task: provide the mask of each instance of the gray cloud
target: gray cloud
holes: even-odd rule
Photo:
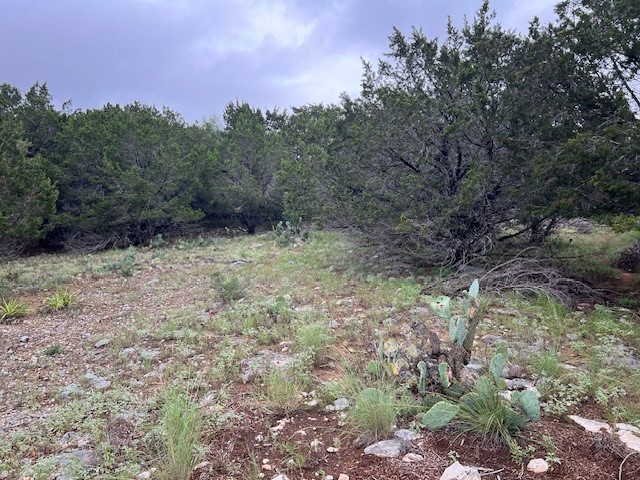
[[[264,108],[292,106],[315,102],[335,102],[343,91],[354,95],[358,92],[361,73],[361,57],[373,61],[383,55],[393,25],[408,33],[412,26],[420,27],[428,36],[444,38],[447,14],[459,25],[464,15],[472,16],[480,3],[431,0],[142,0],[3,0],[0,22],[1,82],[8,82],[24,90],[37,81],[46,82],[58,105],[70,98],[76,108],[98,108],[107,102],[124,104],[135,100],[178,110],[189,122],[220,115],[227,102],[239,99]],[[534,14],[546,21],[552,18],[553,0],[496,0],[491,5],[499,12],[498,21],[509,28],[524,29]]]

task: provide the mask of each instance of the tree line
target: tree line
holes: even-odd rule
[[[566,0],[556,6],[557,20],[544,26],[534,19],[525,35],[504,29],[495,19],[486,1],[473,19],[458,28],[450,23],[445,41],[430,39],[417,28],[409,36],[394,28],[389,38],[389,52],[376,65],[364,64],[361,94],[354,98],[344,95],[338,105],[311,105],[264,112],[244,102],[228,103],[220,126],[214,122],[186,123],[177,112],[137,103],[74,111],[56,108],[45,84],[37,84],[24,94],[9,84],[0,85],[0,254],[17,253],[27,248],[108,248],[147,243],[159,233],[178,233],[194,225],[243,227],[250,234],[283,218],[342,225],[357,229],[370,240],[427,265],[459,264],[489,252],[497,244],[518,236],[534,243],[544,240],[562,218],[598,216],[633,225],[640,214],[640,133],[639,128],[640,4],[634,0]]]

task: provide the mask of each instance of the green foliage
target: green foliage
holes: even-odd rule
[[[164,454],[161,460],[161,474],[163,478],[174,480],[188,480],[191,476],[193,468],[203,456],[204,452],[202,442],[203,422],[197,407],[183,390],[174,387],[168,391],[162,410],[161,424],[164,434]]]
[[[48,307],[55,311],[57,311],[69,308],[75,302],[76,296],[75,294],[71,293],[66,289],[57,289],[53,295],[45,299],[45,303],[46,303]]]
[[[277,175],[282,155],[282,140],[280,131],[284,117],[276,111],[263,113],[260,109],[255,109],[246,103],[235,102],[227,105],[224,112],[225,129],[222,133],[221,154],[221,167],[225,174],[220,176],[218,185],[223,201],[221,206],[229,216],[235,217],[249,234],[253,234],[260,225],[277,220],[282,214],[282,191],[277,182]]]
[[[46,356],[53,356],[61,354],[64,350],[62,346],[59,344],[55,344],[48,347],[43,350],[42,354]]]
[[[30,311],[28,305],[16,299],[11,298],[9,299],[0,298],[0,323],[8,323],[16,319],[27,315]]]
[[[451,374],[449,365],[445,362],[441,362],[438,366],[438,372],[441,385],[442,384],[443,388],[447,389],[451,386],[451,382],[449,376]]]
[[[20,253],[24,247],[41,239],[49,229],[48,223],[54,215],[58,191],[45,172],[43,157],[30,154],[28,141],[24,126],[19,114],[25,105],[20,93],[16,88],[6,84],[0,84],[0,199],[0,257]]]
[[[511,403],[506,402],[499,393],[499,386],[501,382],[501,374],[507,360],[504,349],[500,349],[493,358],[491,362],[491,376],[483,376],[478,379],[471,391],[463,394],[456,399],[444,400],[440,401],[431,407],[424,415],[421,423],[426,427],[433,430],[452,423],[459,430],[478,435],[487,441],[509,445],[516,453],[517,447],[513,435],[523,428],[526,422],[540,420],[540,407],[537,395],[530,391],[512,393]],[[447,364],[441,362],[439,372],[446,372]]]
[[[117,260],[106,263],[103,268],[109,272],[116,272],[126,277],[130,277],[134,274],[136,262],[136,251],[134,247],[130,246],[126,251],[124,255],[117,259]]]
[[[501,352],[497,352],[492,358],[490,362],[490,371],[494,381],[497,383],[502,377],[502,373],[507,364],[507,356]]]
[[[328,325],[322,321],[315,321],[313,322],[304,324],[297,329],[296,336],[296,342],[299,348],[303,351],[308,352],[311,356],[314,365],[318,365],[325,357],[327,350],[333,339],[333,335]]]
[[[63,243],[69,247],[90,248],[119,247],[142,243],[147,244],[157,234],[183,225],[201,218],[203,213],[192,208],[190,182],[193,176],[193,164],[190,154],[191,146],[187,128],[178,115],[166,109],[160,112],[154,108],[135,103],[124,107],[108,105],[99,110],[78,111],[69,116],[56,137],[55,148],[48,158],[48,173],[56,183],[60,192],[55,228],[48,240]]]
[[[363,389],[357,393],[353,409],[349,413],[348,420],[349,424],[360,437],[362,440],[371,441],[376,441],[389,436],[393,430],[397,414],[397,401],[394,393],[377,388],[368,387]]]
[[[237,277],[227,278],[218,273],[212,276],[212,281],[213,287],[221,300],[228,302],[237,301],[244,297],[245,293],[245,287],[242,281]]]
[[[278,222],[276,226],[273,229],[273,235],[277,244],[281,246],[288,246],[294,244],[296,240],[305,241],[309,239],[309,231],[302,228],[302,218],[300,217],[297,222],[292,222],[288,220]]]
[[[267,407],[275,413],[288,415],[302,407],[304,400],[301,394],[306,389],[307,383],[307,379],[293,371],[291,372],[283,372],[274,368],[268,373],[264,379],[264,397]]]
[[[427,428],[431,430],[438,429],[450,423],[460,411],[460,407],[457,405],[447,401],[440,401],[431,407],[422,418],[422,424]]]

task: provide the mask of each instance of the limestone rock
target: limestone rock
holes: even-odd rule
[[[112,339],[104,338],[95,343],[94,346],[96,348],[101,348],[106,346],[110,344]]]
[[[338,479],[336,480],[349,480],[349,476],[345,474],[339,474]]]
[[[248,359],[242,360],[241,365],[241,378],[245,383],[264,374],[271,368],[275,368],[279,370],[284,370],[293,363],[294,359],[292,356],[285,355],[265,349],[260,351],[255,355]]]
[[[624,443],[626,447],[633,451],[640,452],[640,437],[635,435],[635,434],[628,430],[618,430],[617,435],[622,442]]]
[[[603,429],[607,432],[611,432],[611,428],[608,423],[594,420],[587,419],[576,415],[570,415],[569,418],[584,428],[587,432],[598,433]]]
[[[481,478],[478,470],[472,467],[462,465],[458,462],[456,462],[449,466],[443,473],[440,478],[440,480],[481,480]]]
[[[348,399],[344,397],[339,397],[341,398],[336,399],[332,405],[328,405],[326,408],[327,411],[341,411],[345,410],[349,408],[350,404]]]
[[[88,372],[81,378],[85,381],[92,387],[98,390],[103,390],[108,388],[111,384],[111,382],[104,378],[94,374],[90,372]]]
[[[368,455],[374,455],[380,457],[394,458],[403,455],[406,451],[405,443],[399,439],[393,439],[391,440],[383,440],[375,443],[365,448],[364,453]]]
[[[408,453],[403,457],[402,461],[407,463],[411,463],[420,462],[424,460],[424,456],[414,453]]]
[[[541,458],[537,458],[529,461],[527,466],[527,470],[536,473],[544,473],[548,471],[550,467],[548,462]]]

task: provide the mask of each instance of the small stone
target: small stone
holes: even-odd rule
[[[579,340],[580,336],[579,334],[575,333],[568,333],[567,335],[566,333],[566,338],[570,341],[575,341]]]
[[[82,393],[82,389],[76,384],[75,383],[67,386],[61,391],[60,396],[60,397],[65,399],[68,398],[78,395]]]
[[[440,478],[440,480],[482,480],[478,470],[472,467],[465,466],[460,464],[459,462],[455,462],[455,463],[449,466],[443,473]]]
[[[95,343],[94,346],[96,348],[101,348],[106,346],[110,344],[112,339],[104,338]]]
[[[407,453],[402,459],[403,462],[410,463],[420,462],[424,460],[424,456],[414,453]]]
[[[30,337],[25,335],[20,337],[20,341],[21,343],[25,343],[29,341],[30,339]]]
[[[394,458],[403,455],[406,451],[407,447],[403,441],[399,439],[395,439],[391,440],[385,440],[372,444],[365,448],[364,453],[368,455],[374,455],[380,457]]]
[[[280,474],[270,480],[289,480],[289,478],[284,474]]]
[[[571,415],[568,417],[584,428],[587,432],[598,433],[603,429],[608,432],[610,432],[611,428],[608,423],[594,420],[587,419],[576,415]]]
[[[273,470],[273,466],[269,464],[264,464],[260,467],[264,470],[269,471]]]
[[[349,480],[349,476],[345,474],[341,473],[340,475],[339,473],[338,480]]]
[[[521,377],[522,373],[522,369],[520,365],[514,364],[509,363],[505,368],[503,374],[503,375],[505,379],[513,379],[519,377]]]
[[[548,462],[541,458],[540,458],[530,460],[527,466],[527,470],[538,474],[542,473],[546,473],[550,467]]]
[[[61,438],[59,442],[61,447],[66,448],[71,443],[77,439],[78,435],[76,432],[66,432]]]
[[[334,401],[333,406],[335,411],[340,411],[348,409],[350,404],[348,399],[344,397],[340,397]]]
[[[137,475],[137,478],[140,480],[147,480],[151,478],[151,472],[149,471],[143,471]]]
[[[75,450],[68,453],[60,455],[57,457],[59,460],[61,465],[65,466],[74,463],[78,463],[85,467],[96,467],[101,463],[99,458],[93,450]]]
[[[209,465],[211,463],[208,461],[202,461],[193,468],[194,471],[202,469]]]
[[[509,390],[523,390],[528,389],[534,387],[533,381],[523,378],[514,378],[505,380],[506,385]]]
[[[327,447],[326,450],[329,453],[336,453],[338,452],[338,448],[337,447],[329,446],[331,447]]]
[[[99,390],[103,390],[107,388],[111,385],[111,382],[107,380],[103,377],[101,377],[89,372],[84,375],[83,379],[87,382],[94,388]]]
[[[408,446],[413,440],[420,438],[420,435],[410,430],[406,429],[399,429],[394,432],[394,437],[398,438]]]

